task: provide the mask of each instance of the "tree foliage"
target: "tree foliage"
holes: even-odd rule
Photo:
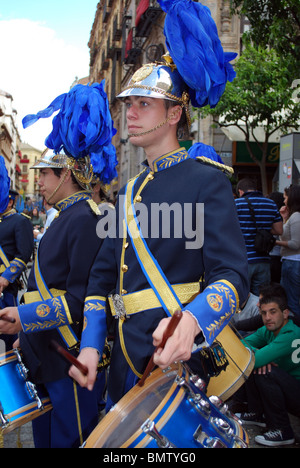
[[[284,56],[288,63],[293,78],[300,78],[300,76],[293,76],[294,74],[298,75],[299,71],[300,47],[300,0],[230,0],[232,13],[236,13],[247,17],[252,28],[244,34],[244,40],[248,38],[255,44],[269,47],[276,50],[278,54]]]
[[[290,73],[282,57],[273,49],[269,49],[262,46],[257,47],[247,43],[242,55],[238,60],[235,67],[237,75],[232,83],[228,82],[224,93],[217,106],[213,109],[206,107],[201,109],[201,118],[211,114],[215,123],[222,127],[237,126],[244,134],[248,151],[252,159],[260,168],[263,191],[266,192],[266,177],[265,168],[268,143],[272,135],[279,130],[284,134],[298,128],[300,107],[299,99],[295,99],[297,92],[290,85]],[[258,160],[252,152],[250,142],[254,140],[262,152],[262,159]],[[258,127],[263,128],[265,133],[264,141],[258,141],[255,131]]]

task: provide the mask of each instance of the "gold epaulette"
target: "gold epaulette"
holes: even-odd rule
[[[88,199],[87,202],[89,205],[92,211],[95,215],[101,215],[101,213],[99,209],[97,204],[92,199]]]
[[[28,215],[22,212],[21,215],[25,217],[30,220],[31,220],[31,217]]]
[[[209,158],[203,156],[199,156],[195,158],[197,159],[196,160],[206,163],[207,163],[217,168],[222,170],[224,172],[229,175],[231,175],[234,173],[234,169],[231,167],[213,160],[212,160]]]

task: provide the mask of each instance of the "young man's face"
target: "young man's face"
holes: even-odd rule
[[[165,121],[174,110],[172,108],[168,109],[166,107],[163,99],[143,97],[144,96],[128,96],[125,100],[128,131],[131,143],[145,148],[148,145],[158,141],[166,136],[166,134],[169,130],[169,126],[165,125]]]
[[[40,194],[46,201],[50,201],[52,205],[53,204],[59,201],[65,197],[62,193],[62,188],[53,195],[61,180],[64,174],[63,170],[60,178],[56,176],[51,168],[40,168],[39,179],[38,184],[40,188]],[[48,198],[51,197],[51,200]]]
[[[276,302],[272,302],[267,304],[260,304],[260,311],[262,318],[264,324],[268,330],[276,334],[278,334],[281,328],[287,323],[288,319],[289,311],[287,310],[281,311],[281,310]]]

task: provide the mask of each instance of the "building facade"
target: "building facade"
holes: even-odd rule
[[[17,128],[16,120],[17,114],[16,110],[13,107],[13,96],[4,90],[0,90],[0,153],[4,158],[6,166],[11,182],[11,188],[19,190],[20,186],[20,178],[21,174],[20,167],[20,137]]]

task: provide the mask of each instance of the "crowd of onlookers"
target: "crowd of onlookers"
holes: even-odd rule
[[[247,250],[250,291],[247,301],[241,305],[241,313],[235,316],[232,322],[237,331],[243,338],[245,345],[252,348],[255,356],[254,370],[246,383],[233,397],[232,408],[240,407],[239,415],[244,423],[267,428],[263,434],[256,436],[255,440],[260,444],[273,447],[294,444],[295,435],[291,426],[289,413],[300,417],[300,405],[298,396],[300,391],[300,216],[300,185],[292,185],[285,189],[284,193],[274,192],[265,198],[256,188],[254,181],[250,179],[245,179],[238,182],[236,205],[241,228]],[[258,253],[255,239],[258,228],[273,233],[272,250]]]

